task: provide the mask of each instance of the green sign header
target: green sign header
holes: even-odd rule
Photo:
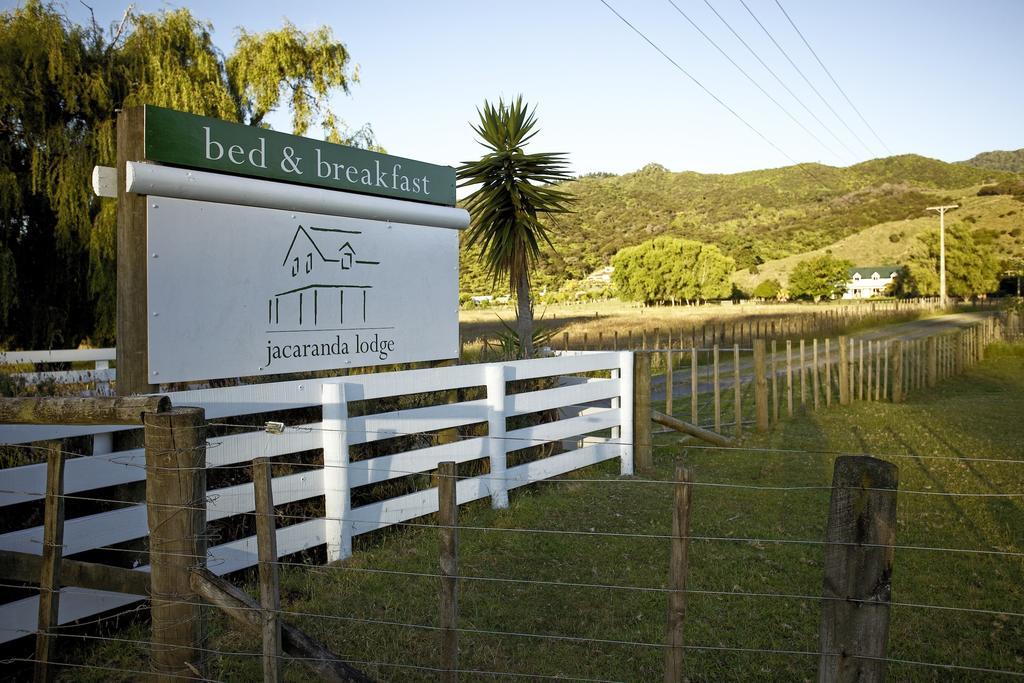
[[[267,179],[450,206],[455,206],[455,172],[452,168],[311,139],[147,105],[145,109],[145,157],[149,160],[180,166],[250,176]]]

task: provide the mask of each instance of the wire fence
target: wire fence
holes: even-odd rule
[[[683,533],[667,530],[672,494],[681,484],[667,475],[620,477],[592,470],[530,481],[537,495],[552,501],[595,494],[599,503],[623,497],[623,491],[642,490],[629,499],[643,509],[634,514],[594,515],[602,521],[579,526],[580,517],[553,513],[544,525],[516,523],[518,512],[496,515],[474,507],[467,519],[449,525],[429,516],[386,524],[409,535],[389,536],[387,530],[364,546],[372,551],[347,563],[323,565],[294,551],[268,562],[284,572],[286,588],[314,576],[343,580],[350,589],[361,585],[359,575],[403,583],[388,586],[395,596],[409,596],[414,605],[407,609],[384,609],[371,599],[329,600],[327,594],[308,599],[286,599],[283,607],[271,608],[257,604],[231,608],[263,617],[270,613],[311,631],[334,646],[334,659],[381,677],[433,679],[455,673],[468,677],[553,679],[588,681],[629,680],[648,676],[657,661],[649,655],[633,676],[620,666],[612,677],[595,676],[593,667],[577,658],[566,658],[558,647],[583,647],[594,653],[606,648],[623,648],[660,654],[673,649],[714,657],[777,657],[804,673],[817,661],[841,656],[813,645],[812,618],[803,617],[795,637],[779,639],[741,630],[748,642],[729,643],[736,630],[720,636],[704,626],[695,628],[694,641],[676,645],[660,638],[659,629],[645,624],[664,622],[664,606],[653,601],[681,594],[703,600],[726,600],[769,605],[755,608],[731,607],[728,615],[754,614],[772,620],[780,608],[788,615],[799,605],[852,604],[868,608],[878,606],[878,599],[834,596],[814,591],[805,579],[794,584],[803,590],[784,590],[765,580],[763,589],[721,586],[722,577],[709,558],[690,567],[694,586],[674,587],[666,580],[669,570],[667,546],[682,540],[715,550],[705,553],[738,567],[754,559],[787,569],[797,560],[785,548],[881,550],[896,554],[897,577],[903,566],[918,568],[936,562],[952,567],[982,559],[1000,564],[983,578],[1004,587],[1024,577],[1024,550],[1011,533],[1002,532],[976,537],[974,544],[925,543],[941,516],[951,525],[962,523],[965,513],[949,504],[975,506],[987,515],[996,513],[995,505],[1014,505],[1024,492],[1005,487],[1005,480],[1021,481],[1015,473],[987,481],[988,490],[974,490],[953,479],[941,480],[945,468],[978,466],[992,472],[1015,469],[1024,459],[962,454],[954,444],[945,452],[857,452],[805,446],[790,448],[743,445],[717,446],[689,443],[679,446],[659,445],[660,451],[685,449],[684,458],[699,475],[685,484],[695,490],[695,517],[743,494],[756,502],[744,527],[717,516],[720,534],[711,525]],[[127,679],[149,674],[153,655],[167,650],[166,642],[134,635],[140,631],[117,628],[111,633],[96,629],[111,616],[52,627],[49,632],[58,642],[77,643],[57,663],[73,677],[76,670],[101,671]],[[901,508],[900,534],[916,542],[881,543],[829,539],[824,524],[829,508],[824,493],[893,496],[915,501],[912,508]],[[1007,638],[1023,629],[1024,609],[1011,601],[1020,599],[1019,592],[1009,592],[1002,601],[989,594],[980,601],[973,590],[946,590],[943,599],[901,599],[898,580],[895,597],[884,601],[893,610],[932,615],[912,618],[914,625],[933,624],[941,615],[1008,624]],[[756,459],[766,461],[828,463],[851,455],[916,465],[905,489],[822,482],[820,466],[799,471],[772,470],[782,481],[767,480],[765,473],[728,464]],[[540,602],[569,609],[574,604],[566,592],[585,591],[628,598],[586,598],[620,617],[619,603],[646,610],[638,626],[623,622],[576,623],[539,614],[518,614],[505,626],[488,617],[485,600],[503,599],[510,604],[496,611],[505,617],[514,612],[514,597],[524,591],[544,591]],[[1005,657],[1006,646],[997,648],[1000,654],[985,657],[983,649],[970,650],[975,659],[899,656],[919,651],[944,653],[945,649],[914,648],[915,642],[897,641],[892,656],[843,655],[893,666],[973,676],[1024,677],[1019,658]],[[217,681],[198,671],[214,671],[228,679],[253,676],[265,654],[255,637],[230,637],[223,627],[213,636],[207,634],[191,648],[213,662],[212,667],[182,674],[164,672],[167,676]],[[434,644],[439,634],[453,630],[463,636],[491,641],[482,651],[520,653],[523,646],[508,643],[528,642],[541,651],[539,658],[519,661],[512,653],[498,658],[506,666],[486,668],[484,658],[469,656],[457,668],[438,663]],[[189,568],[231,566],[228,550],[207,552],[182,552],[172,543],[145,548],[105,545],[92,549],[93,556],[128,554],[154,564],[178,559]],[[423,607],[432,601],[434,583],[454,580],[470,594],[476,584],[491,592],[470,601],[472,607],[454,628],[445,626],[435,612]],[[538,557],[531,562],[520,555],[505,563],[488,562],[488,553],[513,548],[529,551],[548,543],[545,539],[558,539],[555,543],[588,544],[570,564],[562,555],[554,578]],[[263,435],[266,444],[290,432],[347,435],[348,431],[318,424],[254,424],[217,418],[191,429],[215,428]],[[431,538],[452,530],[463,536],[463,555],[473,569],[446,572],[426,569],[421,554],[433,548]],[[299,509],[296,503],[280,503],[272,510],[279,534],[297,524],[316,522],[367,522],[356,507],[340,515],[323,513],[322,508]],[[491,472],[447,473],[388,466],[379,470],[393,476],[430,476],[432,489],[446,479],[454,483],[488,482],[519,483],[517,478]],[[121,507],[138,506],[139,502],[97,492],[59,493],[2,488],[0,493],[28,495],[76,503]],[[154,592],[132,609],[142,614],[158,601],[202,611],[208,620],[214,616],[208,601],[191,596]],[[282,460],[274,462],[286,471],[309,472],[374,468],[371,458],[346,464]],[[220,502],[215,491],[175,504],[148,500],[149,509],[195,513],[207,511]],[[89,589],[74,586],[48,587],[21,580],[7,580],[0,587],[13,592],[59,593],[67,598],[89,594]],[[127,460],[120,463],[152,474],[208,471],[206,466],[164,465]],[[361,428],[358,435],[378,439],[424,436],[424,432]],[[97,662],[95,646],[133,648],[133,655],[111,662]],[[395,543],[408,543],[418,554],[415,562],[405,563],[379,549]],[[214,469],[238,473],[242,485],[253,481],[251,462],[226,464]],[[516,449],[548,443],[550,439],[508,436],[496,438]],[[593,559],[611,554],[619,558],[621,582],[605,580],[610,567]],[[383,646],[373,627],[421,634],[395,637],[399,646]],[[186,540],[204,549],[222,533],[208,529]],[[220,446],[216,438],[172,452],[197,454]],[[741,414],[748,414],[754,381],[741,384]],[[750,673],[750,663],[719,663],[711,670]],[[283,661],[314,663],[322,660],[293,652],[273,655]],[[811,512],[812,520],[791,518],[781,513],[793,504]],[[713,615],[722,608],[691,606],[717,627],[725,621]],[[764,524],[756,518],[759,510],[773,511],[788,523]],[[3,664],[27,666],[42,662],[36,657],[14,656],[2,660]],[[482,438],[479,434],[448,432],[443,438],[464,441]],[[1002,510],[1002,523],[1021,518],[1020,506]],[[938,478],[950,490],[933,490],[921,485],[931,480],[923,472]],[[352,635],[331,625],[345,624],[365,630]],[[969,533],[950,533],[945,540],[973,538]],[[16,447],[35,452],[41,447],[27,443]],[[252,585],[253,574],[241,574],[241,582]],[[616,444],[637,447],[638,443],[620,438]],[[428,432],[427,442],[437,443],[440,435]],[[565,493],[559,487],[591,487]],[[526,604],[527,611],[538,609],[536,599]],[[88,453],[65,453],[65,457],[89,457]],[[587,409],[590,404],[571,404],[571,408]],[[253,518],[267,513],[239,512]],[[238,646],[242,643],[256,644],[249,650]],[[146,571],[151,565],[141,564],[135,570]],[[708,469],[718,475],[704,478]],[[662,544],[652,552],[648,544]],[[650,518],[652,508],[662,513]],[[651,564],[665,568],[652,572]],[[807,647],[786,647],[789,642]],[[25,637],[35,633],[22,628]],[[714,407],[714,400],[700,405]]]

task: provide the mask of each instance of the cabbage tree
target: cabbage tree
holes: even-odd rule
[[[526,153],[523,148],[537,133],[535,111],[519,97],[507,104],[500,98],[496,106],[485,100],[482,110],[478,108],[479,124],[472,126],[486,152],[479,160],[464,162],[456,171],[460,187],[479,186],[463,202],[471,216],[471,223],[466,235],[467,247],[480,249],[481,257],[494,281],[506,280],[517,301],[517,331],[522,358],[533,355],[533,311],[530,290],[530,272],[538,257],[543,243],[551,245],[546,226],[540,221],[544,215],[568,212],[572,197],[553,185],[570,178],[564,153]]]

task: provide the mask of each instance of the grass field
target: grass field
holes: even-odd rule
[[[862,403],[786,420],[769,435],[749,435],[737,450],[706,449],[670,434],[656,436],[656,470],[642,479],[618,479],[616,462],[581,472],[571,481],[540,483],[513,493],[511,508],[499,512],[477,503],[462,509],[460,543],[460,574],[489,580],[463,580],[460,590],[462,669],[519,675],[463,675],[464,680],[522,680],[522,675],[647,682],[661,678],[667,582],[668,540],[654,537],[670,532],[672,486],[667,483],[676,462],[686,462],[696,478],[692,535],[736,540],[694,541],[691,549],[689,610],[686,628],[686,669],[691,680],[812,680],[815,676],[817,640],[823,548],[815,543],[778,544],[772,539],[823,540],[835,452],[868,453],[891,460],[900,470],[897,545],[1024,552],[1024,498],[963,496],[1024,492],[1024,345],[992,347],[986,362],[925,396],[913,395],[906,404]],[[361,544],[355,556],[340,567],[283,567],[282,592],[287,617],[353,660],[382,681],[435,681],[437,660],[437,530],[410,525]],[[1024,672],[1024,557],[897,549],[894,570],[892,617],[888,655],[894,659]],[[895,662],[888,667],[892,680],[1002,680],[997,674]],[[91,663],[144,670],[143,648],[121,642],[70,654]],[[214,679],[253,680],[260,676],[257,655],[212,656],[209,674]],[[232,652],[259,652],[258,639],[237,633],[215,618],[208,648]],[[117,680],[115,673],[76,671],[74,680]],[[146,628],[136,625],[115,637],[146,640]],[[285,668],[288,680],[304,680],[305,670],[292,662]],[[997,613],[932,609],[920,605],[989,610]],[[811,487],[797,490],[771,490],[762,487]]]

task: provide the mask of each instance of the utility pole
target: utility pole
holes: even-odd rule
[[[947,305],[946,282],[945,255],[944,230],[944,215],[947,210],[958,208],[958,205],[945,205],[947,206],[927,207],[926,210],[930,210],[937,211],[940,217],[940,305],[943,310]]]

